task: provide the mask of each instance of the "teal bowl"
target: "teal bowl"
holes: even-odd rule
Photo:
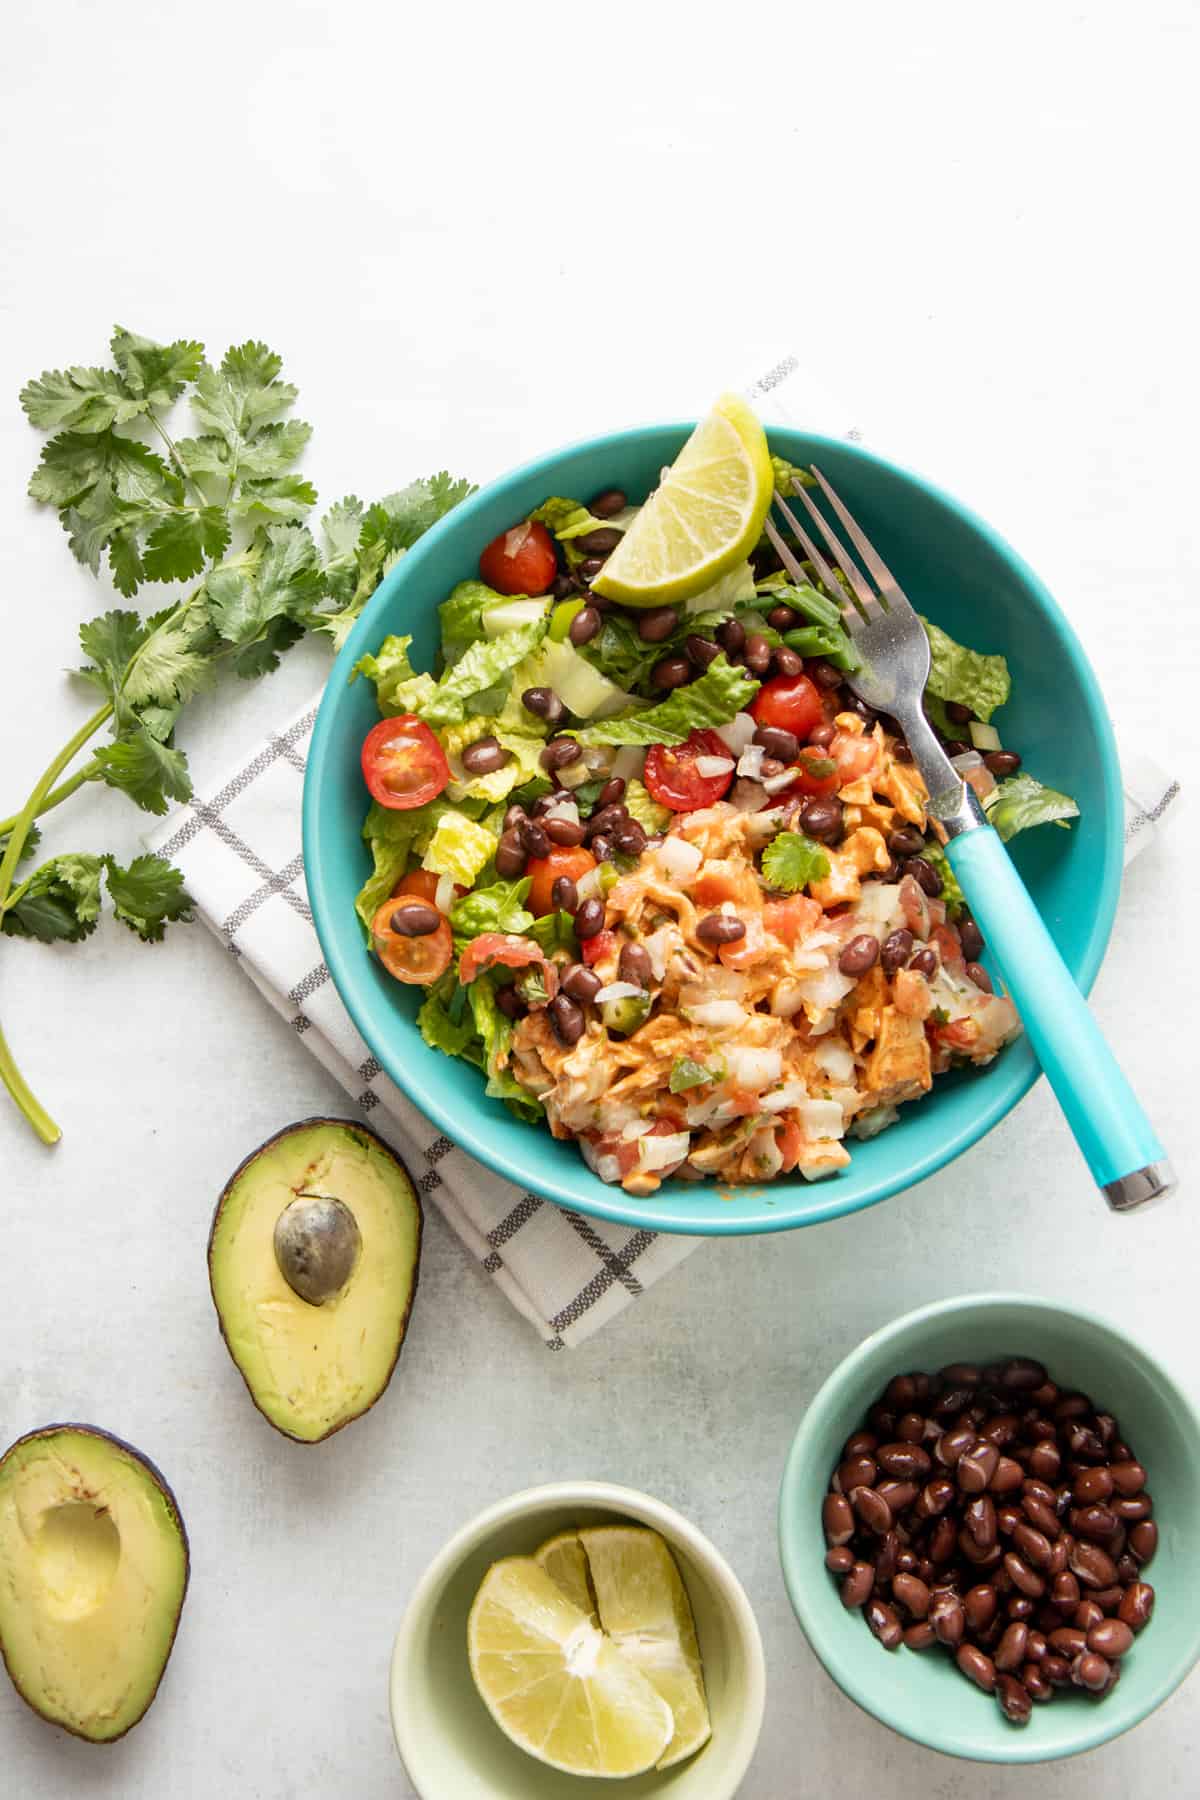
[[[536,1193],[585,1214],[656,1230],[718,1235],[790,1229],[851,1213],[911,1186],[973,1145],[1023,1097],[1039,1073],[1031,1049],[1019,1040],[986,1071],[947,1076],[891,1129],[855,1148],[849,1169],[819,1184],[789,1177],[730,1196],[711,1183],[667,1182],[649,1199],[635,1199],[591,1174],[574,1146],[513,1118],[501,1103],[486,1100],[478,1071],[425,1045],[415,1025],[419,995],[390,979],[365,948],[353,901],[371,865],[360,831],[367,804],[360,771],[360,743],[378,716],[370,683],[349,680],[355,662],[391,632],[412,632],[416,665],[431,667],[438,646],[437,605],[458,581],[474,575],[485,543],[552,494],[586,497],[612,485],[642,498],[692,429],[678,423],[630,430],[557,451],[500,479],[456,509],[399,561],[376,591],[333,666],[311,740],[303,808],[305,874],[315,924],[331,976],[360,1033],[387,1074],[436,1125],[485,1164]],[[1023,561],[984,523],[933,486],[857,447],[791,430],[772,430],[773,447],[795,462],[818,461],[843,495],[911,597],[951,634],[977,648],[1006,654],[1013,674],[1013,697],[1004,711],[1004,734],[1034,773],[1077,798],[1083,816],[1069,832],[1046,827],[1017,842],[1015,859],[1071,972],[1085,992],[1094,980],[1110,933],[1120,879],[1123,808],[1119,767],[1106,709],[1082,648],[1052,598]]]
[[[1182,1391],[1142,1346],[1105,1320],[1085,1311],[1027,1295],[977,1294],[946,1300],[911,1312],[871,1335],[834,1370],[809,1406],[788,1457],[779,1504],[779,1538],[784,1577],[797,1619],[829,1674],[848,1697],[896,1732],[937,1751],[981,1761],[1019,1764],[1061,1758],[1096,1748],[1141,1722],[1170,1696],[1200,1657],[1200,1610],[1194,1602],[1200,1575],[1200,1420]],[[1070,1690],[1035,1708],[1029,1726],[1017,1729],[1004,1719],[995,1701],[968,1683],[943,1652],[884,1651],[859,1613],[842,1608],[834,1578],[825,1570],[821,1504],[842,1447],[894,1374],[933,1370],[953,1361],[985,1362],[1025,1354],[1043,1362],[1058,1385],[1083,1391],[1112,1413],[1147,1472],[1161,1543],[1145,1574],[1156,1590],[1155,1611],[1124,1660],[1119,1685],[1100,1702]]]

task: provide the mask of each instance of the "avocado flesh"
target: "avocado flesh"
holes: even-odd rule
[[[62,1426],[22,1437],[0,1460],[0,1650],[17,1691],[42,1717],[94,1742],[112,1741],[135,1725],[152,1702],[173,1644],[188,1579],[188,1549],[183,1525],[168,1488],[149,1463],[127,1445],[89,1427]]]
[[[421,1210],[408,1175],[389,1149],[365,1127],[345,1121],[313,1120],[288,1128],[252,1155],[233,1176],[218,1206],[209,1244],[210,1283],[226,1343],[256,1405],[275,1428],[300,1442],[318,1442],[366,1411],[386,1388],[402,1345],[416,1283],[421,1233]],[[302,1192],[334,1196],[352,1211],[362,1240],[359,1255],[344,1287],[318,1306],[301,1298],[284,1278],[276,1256],[274,1234],[280,1215]]]

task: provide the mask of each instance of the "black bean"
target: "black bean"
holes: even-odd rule
[[[560,1041],[566,1045],[572,1045],[578,1042],[585,1030],[585,1019],[581,1007],[566,994],[559,993],[551,1003],[549,1009],[553,1028]]]
[[[775,758],[786,765],[796,762],[799,752],[799,742],[795,733],[785,729],[769,725],[757,727],[752,741],[763,748],[770,757]]]
[[[732,617],[716,628],[716,639],[729,657],[742,651],[746,644],[746,631],[738,619]]]
[[[784,645],[774,648],[771,660],[771,668],[775,674],[788,678],[794,678],[803,672],[803,658],[790,647]]]
[[[745,661],[747,669],[756,676],[765,675],[771,663],[771,646],[766,638],[754,631],[745,640]]]
[[[577,761],[582,756],[582,748],[573,737],[557,737],[549,740],[540,753],[539,760],[541,767],[548,772],[555,772]]]
[[[602,620],[599,608],[589,603],[573,616],[568,629],[568,635],[572,644],[576,646],[582,646],[596,636],[601,628]]]
[[[944,748],[947,755],[952,758],[969,754],[972,747],[968,744],[960,740],[949,739],[945,741]]]
[[[552,584],[551,591],[555,599],[560,601],[574,596],[578,591],[578,584],[570,573],[561,572],[556,575]]]
[[[822,843],[835,844],[841,840],[844,828],[844,808],[842,802],[834,797],[824,798],[810,797],[804,801],[799,810],[798,821],[803,831],[811,838]]]
[[[579,1003],[592,1001],[603,985],[602,979],[591,969],[582,964],[572,964],[563,976],[561,982],[561,990]]]
[[[544,828],[547,836],[553,844],[564,847],[576,847],[584,841],[585,829],[583,823],[565,818],[557,818],[545,819]]]
[[[969,723],[975,716],[969,707],[961,703],[951,701],[946,703],[945,708],[946,714],[952,723],[960,725]]]
[[[673,633],[678,623],[678,612],[672,607],[664,606],[641,611],[638,615],[638,634],[643,641],[651,643],[661,642]]]
[[[498,1009],[512,1021],[524,1016],[527,1009],[524,1002],[514,986],[510,984],[496,988],[495,998]]]
[[[610,518],[623,510],[627,503],[627,497],[624,491],[616,488],[604,490],[588,502],[587,510],[599,518]]]
[[[601,526],[582,534],[573,540],[574,546],[587,557],[599,556],[606,557],[620,544],[624,535],[622,529],[612,526]]]
[[[502,829],[506,830],[515,829],[527,815],[524,807],[517,802],[509,805],[504,814]]]
[[[570,876],[558,876],[553,881],[551,891],[551,899],[554,908],[572,915],[576,912],[579,904],[577,885]]]
[[[517,828],[520,841],[527,856],[539,860],[543,859],[549,855],[550,847],[550,840],[543,825],[533,820],[526,820]]]
[[[791,629],[798,624],[798,616],[793,609],[785,604],[780,603],[772,607],[767,614],[767,622],[775,629],[782,633]]]
[[[566,707],[558,695],[550,688],[543,686],[536,686],[525,689],[521,696],[522,705],[535,716],[541,718],[553,728],[561,722],[566,713]]]
[[[651,677],[651,684],[658,692],[668,692],[687,684],[694,678],[694,667],[685,656],[672,656],[661,661],[654,667]]]
[[[605,558],[601,556],[586,557],[577,565],[575,574],[585,582],[590,582],[603,568]]]
[[[1021,757],[1016,752],[1001,750],[989,753],[984,756],[984,764],[997,779],[1002,779],[1015,773],[1021,766]]]
[[[993,985],[987,970],[977,962],[971,961],[966,963],[966,974],[973,983],[984,992],[989,993],[993,992]]]
[[[586,824],[586,835],[589,840],[601,834],[610,833],[627,820],[628,814],[624,805],[620,803],[613,803],[593,812]]]
[[[722,651],[717,643],[696,634],[690,634],[685,641],[684,648],[690,661],[699,669],[706,669]]]
[[[426,936],[437,930],[442,920],[442,915],[435,907],[421,902],[410,902],[396,909],[391,915],[390,924],[392,930],[401,936],[410,937]]]
[[[511,829],[501,833],[495,854],[496,872],[504,879],[515,879],[523,874],[527,858],[526,853],[516,829]]]
[[[718,913],[711,913],[701,918],[696,927],[696,935],[704,943],[714,947],[739,941],[745,936],[746,928],[744,922],[730,914]]]
[[[596,898],[590,898],[581,904],[575,916],[575,928],[577,937],[582,941],[597,935],[604,928],[605,910],[603,902]]]
[[[640,944],[626,943],[621,950],[618,962],[618,978],[643,989],[649,989],[651,974],[651,962],[647,952]]]
[[[911,954],[914,941],[912,933],[904,927],[892,932],[884,941],[881,952],[881,963],[886,974],[893,975],[906,965]]]
[[[836,734],[836,727],[829,722],[816,727],[809,733],[807,742],[810,747],[821,750],[827,749],[831,744]]]
[[[865,933],[852,938],[839,955],[838,967],[843,974],[859,976],[869,970],[878,959],[880,947],[878,940],[873,934]]]
[[[922,975],[927,979],[932,979],[937,972],[938,966],[937,954],[931,946],[924,946],[914,954],[909,963],[909,968]]]
[[[612,843],[617,850],[626,856],[640,856],[646,848],[648,840],[643,828],[636,820],[630,819],[615,828],[612,834]]]
[[[567,789],[557,789],[534,800],[528,810],[528,816],[537,819],[542,819],[547,815],[555,804],[573,798]]]
[[[887,846],[892,855],[898,858],[909,858],[918,856],[924,846],[924,839],[922,833],[910,824],[890,831],[887,838]]]
[[[626,790],[626,783],[623,778],[614,776],[607,781],[598,794],[595,803],[595,808],[599,810],[624,801]]]
[[[816,659],[808,664],[808,673],[818,686],[830,689],[840,686],[843,680],[843,673],[825,659]]]
[[[942,877],[932,864],[921,857],[914,857],[906,860],[902,866],[904,873],[912,876],[926,895],[932,898],[939,897],[943,888]]]
[[[512,752],[504,748],[493,734],[476,740],[461,751],[462,766],[472,775],[481,775],[493,772],[503,767],[512,760]]]
[[[610,860],[613,852],[613,839],[608,833],[600,833],[591,839],[589,847],[597,862],[602,862]]]
[[[862,718],[868,727],[874,726],[879,714],[867,703],[857,696],[852,696],[847,708]]]
[[[959,921],[958,928],[964,957],[970,962],[977,962],[984,948],[984,938],[974,918],[966,917]]]

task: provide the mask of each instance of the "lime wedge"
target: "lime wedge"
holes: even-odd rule
[[[569,1774],[615,1778],[635,1775],[654,1767],[673,1738],[674,1722],[671,1710],[647,1677],[600,1632],[533,1558],[508,1558],[492,1566],[479,1589],[468,1620],[468,1660],[477,1689],[496,1723],[516,1745],[538,1760]]]
[[[589,1576],[587,1558],[577,1532],[569,1531],[560,1534],[543,1544],[535,1554],[535,1561],[556,1583],[571,1602],[588,1617],[592,1625],[599,1628],[595,1599]]]
[[[760,536],[773,491],[773,472],[764,429],[746,402],[736,395],[725,395],[698,426],[591,585],[598,595],[636,608],[680,602],[705,589],[749,555]]]
[[[625,1525],[582,1530],[579,1534],[586,1556],[602,1627],[615,1647],[643,1674],[671,1709],[675,1732],[656,1764],[661,1770],[684,1760],[709,1740],[711,1730],[696,1631],[688,1597],[671,1551],[661,1536],[652,1530]]]

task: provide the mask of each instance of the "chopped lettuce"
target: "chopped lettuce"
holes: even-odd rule
[[[935,841],[929,841],[920,853],[921,858],[929,863],[941,877],[943,886],[941,897],[946,906],[948,918],[956,921],[966,909],[966,900],[954,870],[944,848]]]
[[[460,723],[444,727],[437,736],[450,762],[451,780],[446,790],[449,799],[456,803],[469,798],[481,800],[493,805],[506,798],[514,788],[533,780],[540,772],[539,757],[543,744],[542,739],[501,728],[499,720],[479,715],[474,715]],[[472,775],[461,766],[462,750],[483,736],[494,736],[504,749],[510,751],[510,760],[499,768],[482,775]]]
[[[480,580],[473,579],[458,583],[445,601],[441,602],[438,609],[441,628],[442,656],[447,669],[458,662],[467,649],[483,635],[482,614],[485,608],[505,602],[506,597]]]
[[[526,934],[536,942],[546,956],[550,957],[557,951],[566,952],[572,960],[578,959],[579,947],[571,915],[558,909],[534,919]]]
[[[417,1015],[418,1026],[426,1043],[450,1056],[462,1056],[482,1066],[482,1046],[478,1043],[474,1015],[467,1003],[467,991],[461,987],[452,971],[447,971],[445,975],[432,985]]]
[[[422,857],[422,866],[435,873],[450,875],[454,881],[469,888],[493,856],[498,839],[496,834],[485,826],[468,818],[465,813],[453,807],[446,807],[437,821]]]
[[[829,859],[823,847],[800,832],[783,831],[763,851],[761,863],[763,877],[772,888],[785,892],[800,891],[816,880],[821,880],[828,876],[830,868]]]
[[[726,616],[745,603],[753,603],[756,597],[755,576],[749,560],[738,564],[715,583],[684,602],[684,613],[695,623],[694,615],[710,613]]]
[[[398,880],[406,873],[411,859],[426,847],[443,815],[449,810],[446,802],[439,797],[418,808],[389,809],[372,802],[361,834],[371,848],[375,868],[356,898],[356,910],[365,929],[369,931],[375,913],[392,892]]]
[[[667,831],[672,819],[671,811],[654,800],[642,782],[633,776],[627,781],[624,803],[631,817],[651,836]]]
[[[592,513],[578,501],[563,497],[550,497],[529,516],[530,522],[542,523],[560,541],[569,540],[605,526],[607,522]]]
[[[394,635],[387,636],[376,655],[364,655],[355,665],[350,677],[351,684],[361,674],[374,682],[380,712],[384,717],[413,712],[433,695],[436,684],[431,674],[413,671],[408,652],[412,641],[411,635]]]
[[[529,877],[514,881],[500,880],[487,887],[477,888],[454,902],[449,912],[456,951],[460,951],[468,942],[486,932],[525,934],[534,923],[533,915],[523,905],[532,883]]]
[[[926,689],[926,708],[933,723],[949,735],[957,734],[944,713],[944,702],[966,705],[980,719],[986,722],[994,711],[1008,700],[1011,684],[1007,663],[1003,655],[988,655],[959,645],[938,627],[922,619],[931,647],[931,667]],[[943,705],[930,708],[929,697]]]
[[[648,745],[656,743],[676,744],[685,741],[692,731],[727,723],[740,711],[745,711],[761,685],[741,668],[733,666],[721,653],[699,678],[687,686],[676,690],[658,705],[591,723],[576,734],[584,745]]]
[[[1006,842],[1021,831],[1045,823],[1056,823],[1066,828],[1066,821],[1079,816],[1078,806],[1070,797],[1044,785],[1023,771],[1000,782],[983,803],[989,821]]]
[[[595,637],[579,648],[581,656],[604,676],[624,689],[632,691],[642,684],[663,652],[663,643],[649,643],[642,639],[633,620],[621,614],[607,613],[602,616],[601,628]]]
[[[511,673],[543,639],[546,628],[545,620],[538,620],[494,639],[475,641],[442,676],[434,692],[418,709],[419,716],[434,727],[460,722],[471,713],[498,714],[507,700],[511,686]]]
[[[486,973],[473,981],[468,991],[470,1007],[482,1054],[482,1065],[488,1076],[486,1092],[489,1097],[503,1099],[519,1116],[532,1120],[543,1118],[543,1108],[533,1095],[516,1080],[507,1067],[514,1025],[500,1010],[496,1003],[496,976]]]

